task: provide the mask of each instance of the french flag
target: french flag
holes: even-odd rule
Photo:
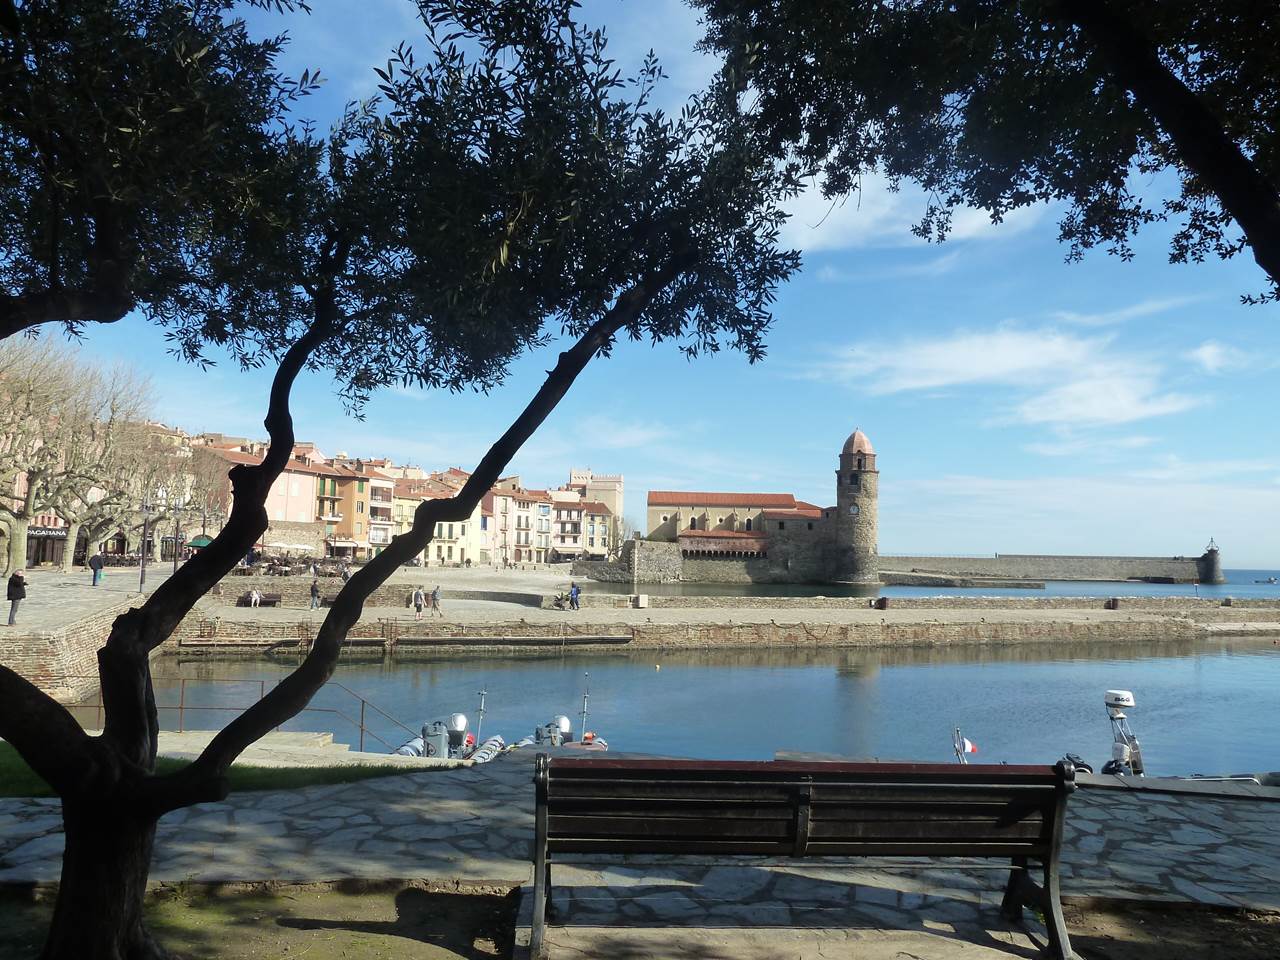
[[[962,737],[961,742],[962,752],[968,754],[975,754],[978,752],[978,748],[976,744],[967,738]]]

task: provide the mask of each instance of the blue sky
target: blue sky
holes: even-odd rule
[[[1131,264],[1095,252],[1079,264],[1064,264],[1053,208],[1023,211],[996,227],[975,211],[959,214],[955,236],[942,245],[924,245],[908,233],[924,202],[910,189],[894,194],[872,180],[860,197],[834,207],[814,192],[798,199],[784,239],[804,251],[804,272],[780,292],[767,360],[754,366],[732,352],[687,363],[674,348],[624,344],[610,360],[597,360],[513,464],[531,487],[565,482],[570,466],[626,474],[628,515],[640,521],[650,488],[788,492],[823,505],[832,500],[836,453],[854,426],[868,432],[881,458],[881,552],[1072,552],[1194,554],[1215,536],[1230,567],[1280,567],[1280,308],[1240,306],[1239,294],[1263,290],[1265,277],[1249,258],[1187,266],[1167,264],[1167,230],[1151,229],[1138,239]],[[372,400],[363,423],[346,418],[326,376],[306,375],[294,392],[297,433],[330,453],[391,457],[432,468],[472,466],[536,389],[555,349],[517,362],[506,384],[486,397],[392,390]],[[153,379],[156,417],[183,428],[259,436],[269,375],[223,364],[206,373],[166,356],[161,333],[131,318],[87,333],[86,353],[136,363]],[[293,36],[286,68],[319,67],[329,81],[304,111],[324,124],[346,100],[375,92],[372,70],[395,43],[416,38],[412,4],[398,0],[313,0],[313,17],[257,18],[256,22]],[[700,34],[695,16],[676,0],[586,0],[582,16],[609,29],[612,51],[625,69],[654,44],[670,75],[662,100],[672,106],[705,81],[714,65],[691,49]]]

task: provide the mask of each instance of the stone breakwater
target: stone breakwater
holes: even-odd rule
[[[604,649],[608,648],[821,647],[929,646],[963,644],[1005,644],[1090,641],[1111,643],[1192,640],[1204,635],[1195,621],[1184,617],[1151,617],[1124,619],[1093,618],[1025,618],[1004,620],[924,618],[904,621],[826,622],[807,621],[650,623],[615,621],[460,623],[395,620],[363,621],[352,629],[342,655],[346,657],[390,656],[405,657],[419,651],[435,656],[450,651],[508,652],[530,648]],[[278,623],[189,619],[163,648],[164,652],[213,654],[273,650],[284,653],[309,648],[319,622]]]

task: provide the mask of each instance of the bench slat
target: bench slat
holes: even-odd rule
[[[739,837],[744,839],[785,838],[793,835],[792,822],[794,815],[789,820],[676,818],[647,818],[571,816],[549,814],[549,836],[554,839],[559,836],[573,838],[670,837],[693,836],[713,838]]]
[[[1009,801],[1013,795],[1025,796],[1029,804],[1052,804],[1055,795],[1053,789],[1041,787],[952,784],[931,786],[926,790],[917,785],[883,783],[856,785],[798,781],[790,782],[640,782],[624,780],[564,781],[553,779],[548,783],[548,796],[555,803],[567,798],[612,800],[617,799],[647,799],[790,802],[800,789],[812,787],[813,803],[849,802],[893,804],[911,802],[935,804]]]
[[[619,855],[636,853],[713,855],[718,856],[778,856],[792,859],[793,844],[789,841],[727,839],[722,841],[690,838],[671,839],[653,838],[556,838],[548,837],[549,853],[597,853]],[[1008,858],[1016,856],[1040,857],[1048,850],[1046,844],[1038,841],[996,841],[981,843],[970,841],[950,842],[931,840],[889,841],[856,841],[810,840],[806,850],[807,856],[878,856]]]

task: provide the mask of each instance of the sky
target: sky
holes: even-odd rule
[[[1167,263],[1168,228],[1155,227],[1138,236],[1132,263],[1093,251],[1082,263],[1066,264],[1052,207],[1021,211],[995,227],[978,211],[960,211],[953,236],[941,245],[919,242],[908,230],[925,208],[919,191],[890,192],[872,178],[858,197],[834,205],[812,189],[795,201],[783,241],[803,252],[804,270],[779,292],[767,358],[754,365],[731,351],[689,362],[673,347],[624,344],[608,359],[596,359],[512,465],[530,488],[566,483],[570,467],[626,475],[626,514],[640,526],[649,489],[789,493],[824,506],[833,502],[836,458],[847,434],[861,427],[880,455],[880,552],[984,554],[1010,552],[1195,555],[1214,537],[1229,568],[1280,568],[1280,306],[1241,306],[1240,294],[1262,292],[1266,278],[1248,256],[1193,265]],[[472,467],[537,389],[559,345],[518,360],[504,385],[485,396],[392,389],[369,402],[363,422],[347,417],[328,376],[305,373],[293,392],[297,435],[331,454],[392,458],[429,468]],[[300,111],[325,126],[346,101],[376,93],[374,66],[399,42],[419,35],[407,0],[312,0],[312,16],[255,15],[254,29],[290,34],[284,69],[320,68],[326,84]],[[136,364],[152,378],[157,419],[185,429],[261,437],[270,371],[243,372],[226,362],[205,373],[168,355],[161,331],[132,318],[87,332],[83,350],[92,358]],[[677,0],[585,0],[581,19],[606,27],[619,66],[635,66],[653,44],[668,75],[659,100],[670,108],[707,81],[716,63],[693,49],[701,33],[695,14]]]

